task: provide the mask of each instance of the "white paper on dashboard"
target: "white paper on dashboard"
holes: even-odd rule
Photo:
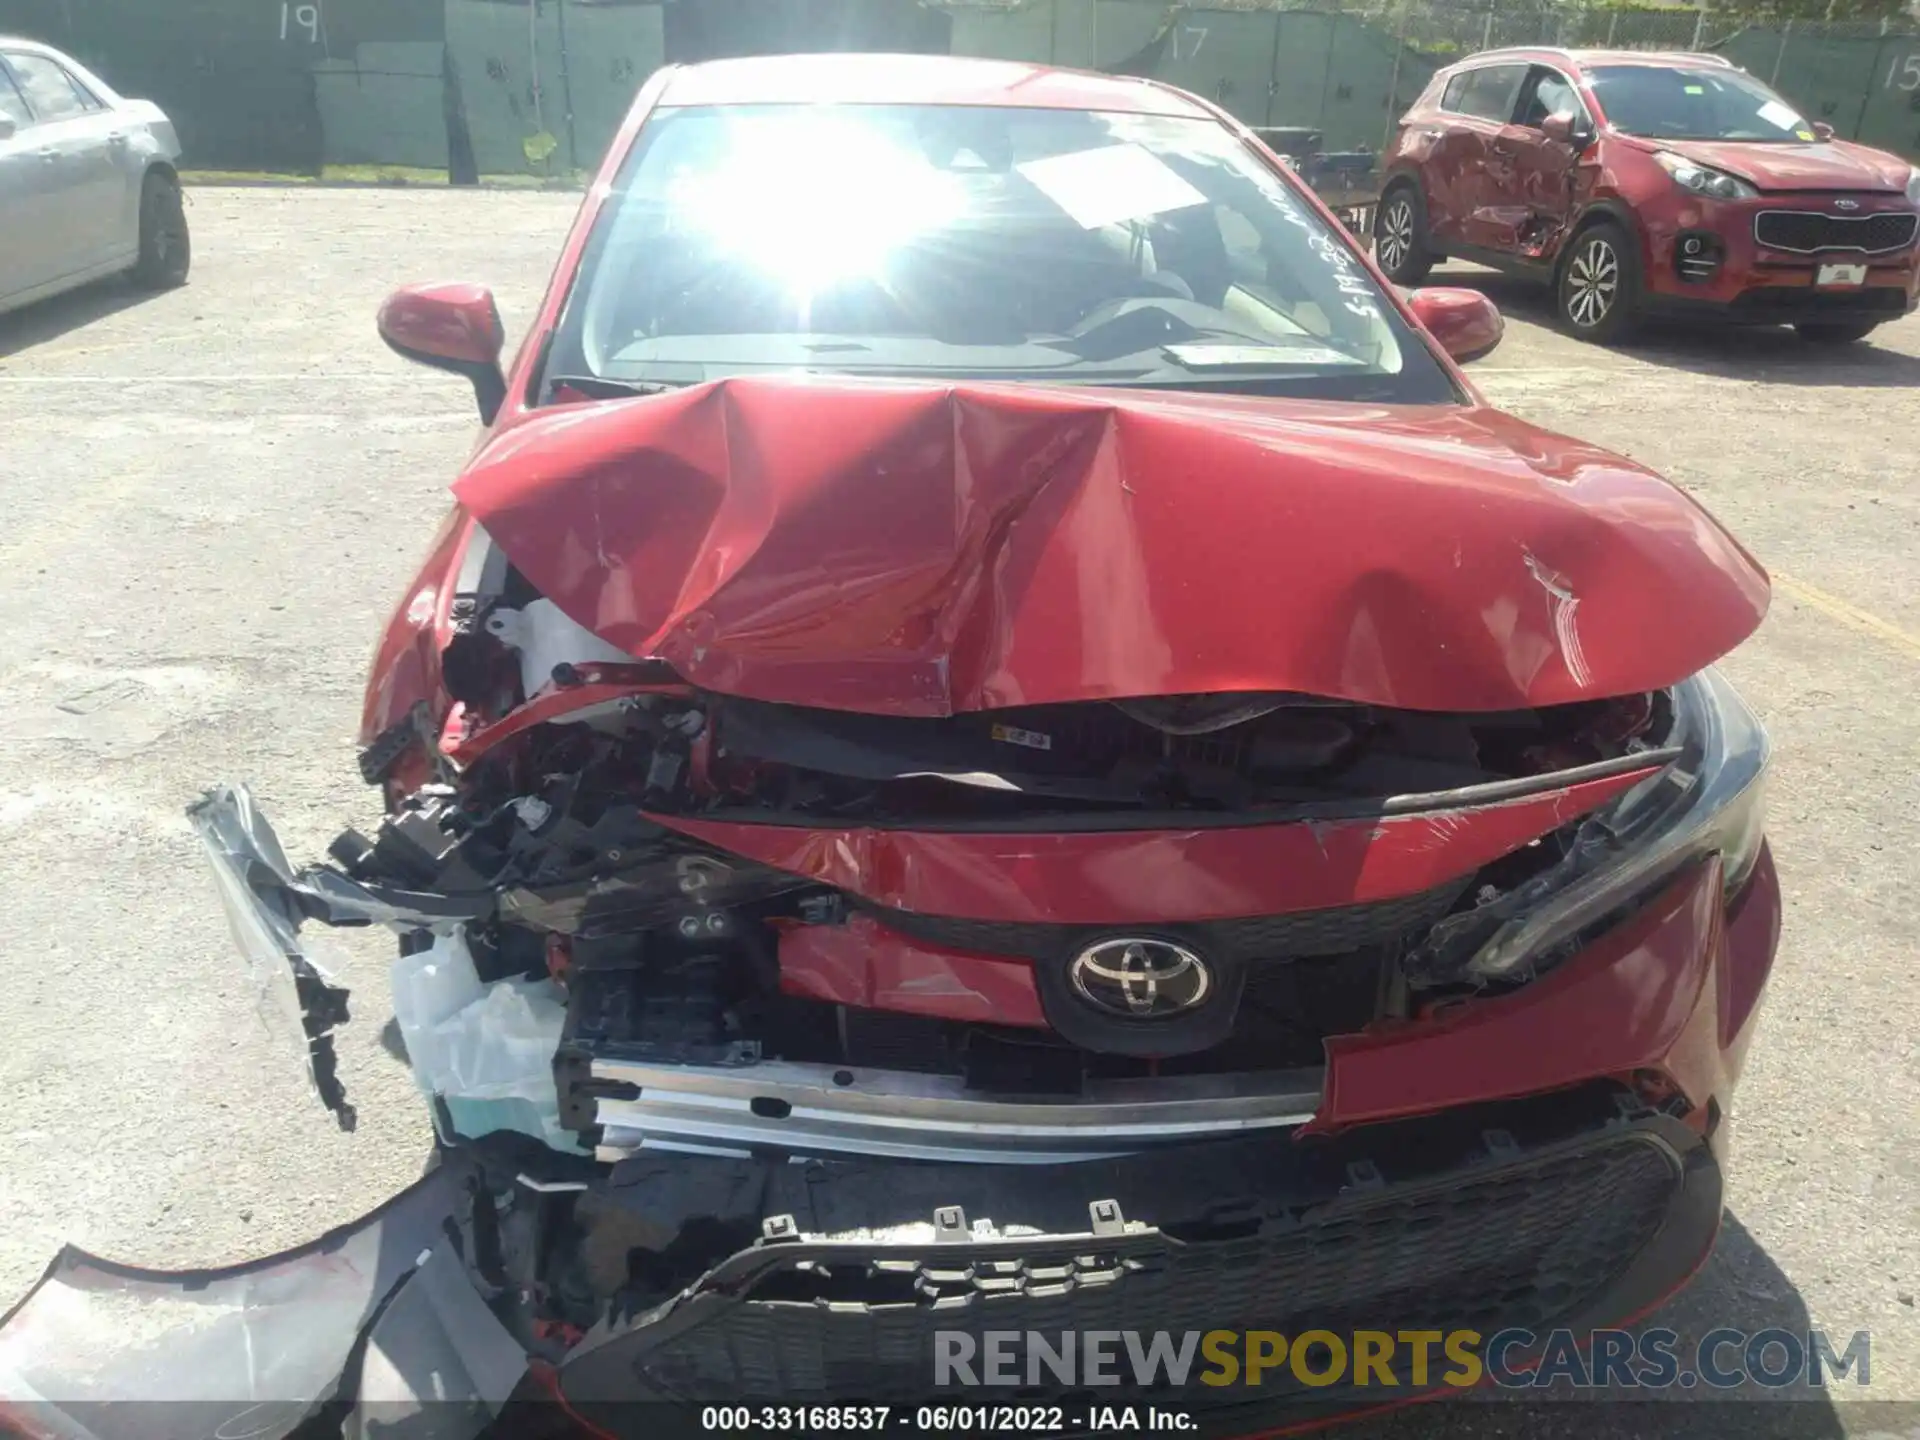
[[[1205,196],[1154,155],[1137,145],[1123,144],[1055,156],[1018,165],[1017,170],[1083,228],[1092,229],[1205,203]]]
[[[1164,348],[1165,353],[1181,364],[1197,368],[1256,366],[1312,367],[1361,365],[1365,363],[1351,356],[1328,348],[1307,346],[1216,343],[1167,344]]]

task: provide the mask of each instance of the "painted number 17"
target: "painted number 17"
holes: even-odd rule
[[[320,11],[317,3],[292,4],[282,1],[280,19],[280,37],[283,41],[289,38],[290,30],[304,29],[307,33],[309,43],[318,43],[320,28]]]
[[[1184,58],[1193,58],[1197,57],[1208,33],[1208,27],[1175,26],[1170,36],[1172,53],[1172,58],[1176,60],[1183,58],[1182,33],[1185,37]]]

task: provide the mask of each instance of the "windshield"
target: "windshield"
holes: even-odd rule
[[[649,119],[597,221],[543,373],[548,400],[556,377],[671,385],[769,371],[1163,386],[1404,403],[1455,403],[1463,397],[1347,246],[1229,131],[1213,121],[1028,108],[771,105],[666,109]]]
[[[1683,69],[1642,65],[1600,67],[1591,72],[1591,85],[1609,122],[1619,131],[1652,139],[1805,142],[1816,139],[1810,124],[1772,90],[1740,72],[1713,67]]]

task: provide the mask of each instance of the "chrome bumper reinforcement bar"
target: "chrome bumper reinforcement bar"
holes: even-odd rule
[[[1084,1094],[1071,1099],[993,1096],[968,1091],[957,1077],[779,1062],[723,1067],[595,1059],[590,1072],[595,1083],[634,1087],[635,1093],[598,1096],[595,1111],[603,1132],[596,1153],[602,1161],[620,1160],[643,1148],[741,1154],[768,1147],[800,1154],[848,1154],[928,1160],[1042,1164],[1110,1157],[1168,1144],[1300,1125],[1311,1119],[1322,1098],[1319,1069],[1164,1079],[1090,1082]]]

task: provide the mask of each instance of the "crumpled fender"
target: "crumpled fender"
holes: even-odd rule
[[[652,397],[552,410],[498,435],[455,486],[456,498],[540,591],[576,621],[632,654],[666,659],[691,683],[731,696],[872,713],[931,716],[1018,705],[1185,693],[1282,690],[1400,708],[1477,711],[1540,706],[1665,687],[1703,668],[1752,633],[1768,606],[1765,572],[1706,511],[1658,476],[1619,457],[1479,407],[1388,407],[1184,393],[758,376],[722,380]]]
[[[527,1356],[480,1299],[445,1228],[462,1211],[474,1171],[454,1158],[360,1220],[276,1256],[220,1269],[168,1272],[116,1264],[70,1246],[60,1252],[35,1288],[0,1321],[0,1429],[55,1440],[199,1440],[215,1435],[280,1440],[330,1402],[339,1408],[342,1435],[463,1440],[483,1432],[527,1369]]]

